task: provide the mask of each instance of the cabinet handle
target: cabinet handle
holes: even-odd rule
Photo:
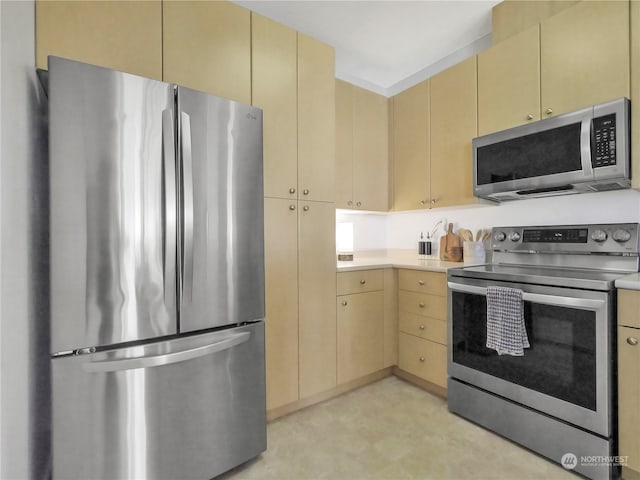
[[[294,194],[296,191],[296,189],[292,187],[289,189],[289,193],[292,194]]]
[[[348,206],[352,206],[353,204],[353,203],[350,199],[347,203]]]
[[[308,195],[309,193],[309,189],[304,189],[303,192],[304,195]]]
[[[421,324],[419,327],[420,330],[425,330],[425,325]]]
[[[356,205],[358,207],[360,207],[362,205],[361,202],[357,202]]]
[[[292,204],[289,207],[290,210],[292,211],[296,210],[296,206]]]
[[[552,108],[547,108],[545,112],[547,115],[551,115],[553,112]]]
[[[308,211],[310,207],[308,205],[304,205],[306,206],[303,206],[303,210],[306,211]]]
[[[419,280],[418,283],[420,286],[424,286],[425,284],[424,280]]]
[[[420,308],[424,308],[425,307],[425,303],[424,302],[420,302],[419,305]]]
[[[342,306],[347,306],[348,302],[345,300],[344,300],[341,302]]]
[[[434,206],[437,202],[439,200],[437,199],[432,199],[431,202]]]
[[[419,359],[420,362],[425,362],[425,357],[421,356]]]
[[[527,119],[528,120],[532,120],[534,117],[534,115],[530,113],[529,114],[528,113],[526,117]]]
[[[426,200],[421,200],[420,203],[420,205],[424,206],[426,202],[424,201]]]
[[[627,340],[626,340],[629,345],[634,346],[638,345],[638,339],[634,337],[628,337]]]
[[[361,279],[360,282],[361,285],[365,285],[366,281],[365,279]]]

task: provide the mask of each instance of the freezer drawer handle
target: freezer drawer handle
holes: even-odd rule
[[[193,359],[228,349],[248,341],[252,332],[241,332],[207,345],[181,351],[160,355],[154,355],[143,357],[108,360],[83,363],[83,370],[92,373],[104,373],[159,366],[171,364]]]

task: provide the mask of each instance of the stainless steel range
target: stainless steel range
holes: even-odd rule
[[[616,369],[616,299],[614,281],[621,276],[639,270],[639,225],[635,223],[614,224],[526,227],[497,227],[492,230],[493,264],[451,269],[448,273],[449,338],[448,365],[448,402],[450,410],[533,450],[589,478],[615,478],[619,473],[618,459],[609,458],[617,454]],[[522,312],[529,345],[520,356],[500,354],[487,347],[487,287],[509,287],[522,295]]]

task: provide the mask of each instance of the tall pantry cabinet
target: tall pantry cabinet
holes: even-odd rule
[[[252,103],[264,111],[265,220],[266,302],[266,331],[267,407],[270,411],[335,387],[336,383],[335,241],[334,166],[334,54],[332,48],[253,12],[252,17]]]

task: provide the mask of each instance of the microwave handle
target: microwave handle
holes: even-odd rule
[[[591,310],[602,309],[606,301],[602,300],[588,299],[573,297],[561,296],[523,292],[523,300],[535,303],[548,305],[561,306]],[[448,286],[451,290],[460,292],[486,296],[486,287],[481,287],[448,282]]]
[[[580,140],[581,161],[582,171],[585,177],[590,179],[594,176],[592,165],[592,151],[591,146],[592,134],[593,116],[590,115],[582,119],[581,125]]]

